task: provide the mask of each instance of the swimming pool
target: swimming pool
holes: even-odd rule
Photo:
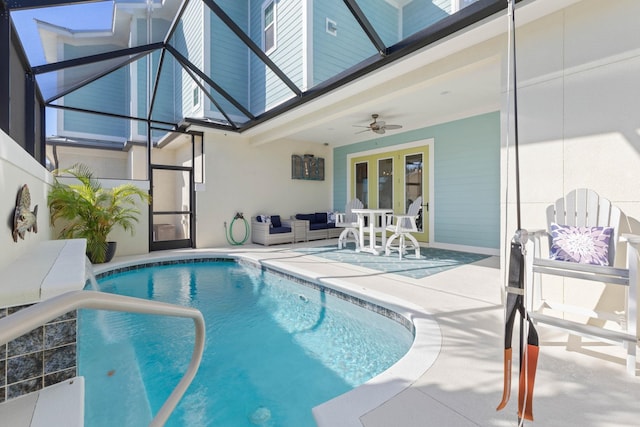
[[[100,280],[100,290],[196,307],[202,311],[207,322],[207,348],[198,375],[167,425],[294,426],[314,426],[311,408],[363,383],[392,365],[406,353],[412,343],[411,323],[397,316],[400,323],[335,297],[322,286],[303,286],[287,278],[234,262],[208,262],[193,264],[167,265],[115,274]],[[188,363],[193,340],[191,322],[157,317],[116,313],[82,311],[80,315],[78,369],[87,378],[86,403],[86,425],[146,425],[179,379]]]

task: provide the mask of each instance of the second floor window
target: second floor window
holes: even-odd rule
[[[263,46],[265,53],[269,53],[270,51],[274,50],[276,46],[276,42],[275,7],[275,0],[270,0],[265,3],[263,9]]]

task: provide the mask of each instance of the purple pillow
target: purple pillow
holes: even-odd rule
[[[550,259],[564,261],[605,266],[609,265],[608,257],[609,245],[613,231],[613,227],[584,227],[560,225],[553,223],[551,225],[552,245],[550,249]]]

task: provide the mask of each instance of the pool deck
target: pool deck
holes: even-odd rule
[[[267,246],[250,245],[202,250],[157,252],[148,256],[116,258],[112,264],[177,254],[230,253],[319,280],[344,284],[363,296],[371,295],[372,299],[404,300],[409,305],[418,305],[438,322],[441,335],[441,346],[434,362],[410,384],[394,396],[362,415],[359,421],[363,427],[486,426],[517,426],[517,376],[513,377],[511,400],[505,409],[499,412],[495,409],[501,398],[503,375],[503,307],[501,301],[502,278],[496,256],[420,279],[413,279],[390,273],[381,273],[355,265],[341,263],[294,251],[297,247],[311,244]],[[534,422],[524,424],[546,426],[614,427],[640,425],[640,377],[629,377],[625,371],[625,353],[622,348],[585,340],[582,345],[572,345],[569,351],[567,334],[540,326],[538,330],[540,337],[540,351],[533,405]],[[518,346],[517,331],[514,337],[514,354]],[[95,269],[99,271],[110,266],[105,265]],[[513,373],[517,373],[517,355]],[[387,379],[392,387],[393,379]],[[324,240],[323,245],[332,243]]]

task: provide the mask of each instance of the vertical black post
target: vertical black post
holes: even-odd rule
[[[30,73],[25,73],[25,150],[33,157],[37,159],[40,157],[36,150],[35,111],[35,77]]]
[[[152,138],[152,134],[151,123],[148,119],[146,122],[147,128],[147,174],[148,174],[147,178],[149,182],[149,194],[151,198],[151,202],[148,209],[149,214],[148,217],[149,221],[148,228],[148,253],[151,249],[154,236],[153,235],[153,223],[154,219],[153,212],[153,196],[153,179],[152,172],[153,170],[151,160]]]
[[[40,163],[42,165],[46,167],[46,110],[45,105],[38,101],[38,108],[39,128],[39,132],[37,136],[39,141],[39,145],[40,149],[38,158],[37,159]],[[55,167],[57,169],[57,161]]]
[[[516,51],[515,22],[515,0],[510,0],[509,6],[511,18],[511,28],[512,58],[513,62],[512,66],[513,80],[513,94],[514,140],[515,153],[516,191],[517,228],[518,232],[521,228],[520,190],[519,163],[519,144],[517,95]]]
[[[191,248],[196,248],[195,221],[195,204],[196,200],[195,183],[195,155],[196,151],[195,146],[195,134],[189,131],[189,135],[191,140],[191,169],[189,173],[190,177],[190,200],[189,204],[190,218],[189,227],[190,225],[190,242]]]
[[[9,11],[4,2],[0,2],[0,58],[3,58],[4,63],[0,68],[0,128],[6,133],[10,135],[10,80],[11,58],[11,28]]]

